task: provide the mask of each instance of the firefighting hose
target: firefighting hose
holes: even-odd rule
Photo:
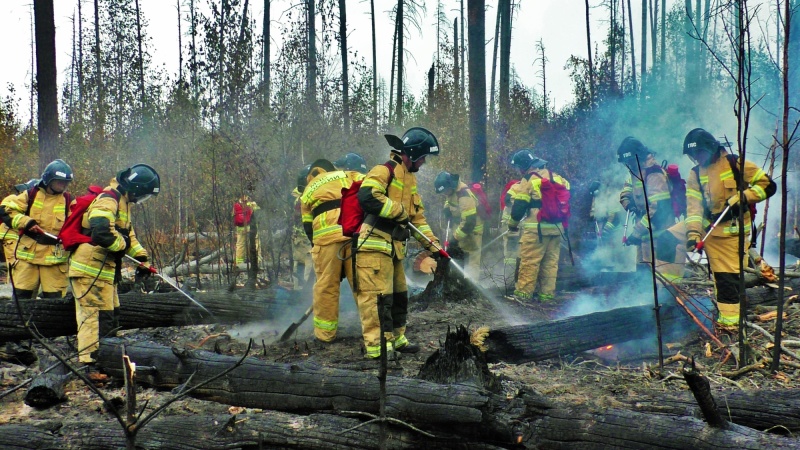
[[[719,216],[716,220],[711,226],[705,236],[696,245],[690,256],[692,256],[697,253],[702,251],[705,241],[710,235],[715,228],[722,220],[727,214],[731,208],[731,205],[728,205],[719,215]]]
[[[410,222],[406,225],[413,231],[420,236],[426,241],[428,242],[430,246],[436,249],[441,256],[449,260],[451,259],[450,255],[446,251],[446,250],[442,248],[425,235],[416,227]]]

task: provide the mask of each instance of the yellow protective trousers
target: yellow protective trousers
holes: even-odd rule
[[[747,254],[750,243],[749,234],[745,234],[743,254],[739,255],[738,235],[715,235],[711,234],[704,242],[704,247],[709,263],[710,268],[714,276],[715,292],[719,312],[717,323],[726,326],[738,325],[739,319],[739,268]]]
[[[467,255],[465,267],[464,267],[466,275],[473,280],[478,281],[481,274],[481,254],[482,236],[478,235],[471,235],[464,239],[464,241],[469,241],[469,247],[467,248],[459,241]]]
[[[523,238],[520,244],[520,257],[521,261],[516,286],[516,291],[527,297],[536,292],[543,298],[553,298],[555,291],[560,253],[561,235],[544,235],[540,238],[535,236],[528,239]]]
[[[345,241],[321,245],[315,245],[311,250],[316,278],[313,290],[314,333],[316,338],[324,342],[330,342],[335,339],[338,327],[340,288],[342,279],[346,277],[352,289],[352,261],[348,258],[351,253],[350,242]]]
[[[39,288],[41,287],[43,298],[63,297],[66,293],[67,287],[67,274],[68,266],[66,262],[62,264],[52,265],[47,265],[31,264],[30,262],[22,260],[16,260],[15,265],[11,268],[15,290],[32,292],[32,298],[36,298]]]
[[[119,301],[116,288],[113,284],[87,277],[70,278],[70,283],[75,297],[78,347],[80,363],[91,363],[95,361],[92,352],[96,352],[99,347],[99,339],[109,332],[114,326],[108,323],[113,315],[114,309],[119,307]],[[104,323],[100,324],[102,319]]]
[[[405,337],[408,303],[407,286],[402,261],[382,252],[358,252],[356,261],[358,290],[356,294],[356,298],[362,325],[362,331],[367,357],[376,358],[380,356],[381,317],[383,317],[385,334],[387,341],[387,349],[407,345],[409,340]],[[383,310],[379,312],[379,297],[381,297]]]
[[[248,254],[249,236],[250,230],[249,226],[242,226],[240,227],[236,226],[236,237],[235,258],[236,264],[244,263],[248,261]],[[259,262],[260,260],[260,247],[258,238],[256,235],[256,252],[259,256]]]

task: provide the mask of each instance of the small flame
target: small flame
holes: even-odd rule
[[[605,347],[605,350],[610,350],[614,347],[611,345],[609,345]]]

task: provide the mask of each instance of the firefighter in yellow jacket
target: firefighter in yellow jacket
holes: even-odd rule
[[[293,278],[293,289],[301,289],[311,281],[310,276],[313,269],[313,264],[311,256],[311,245],[303,228],[300,198],[306,186],[307,182],[306,178],[311,166],[310,164],[301,169],[297,179],[297,186],[291,193],[293,209],[292,226],[292,242]]]
[[[509,288],[508,282],[506,282],[506,290],[510,289],[512,294],[518,277],[520,263],[519,252],[519,246],[520,234],[518,228],[516,232],[507,231],[503,236],[504,280],[512,281],[513,285]],[[508,182],[505,187],[502,197],[501,206],[502,209],[500,226],[507,229],[509,220],[511,219],[511,210],[514,196],[520,185],[520,181],[515,179]],[[523,218],[517,226],[519,227],[525,219]]]
[[[351,238],[342,235],[342,226],[338,223],[341,210],[342,189],[350,187],[353,182],[363,179],[364,175],[358,171],[344,170],[337,170],[329,160],[320,159],[312,163],[308,176],[308,183],[300,198],[303,226],[308,239],[312,244],[311,252],[316,278],[313,295],[314,334],[319,341],[330,342],[335,339],[338,327],[340,288],[342,279],[346,277],[352,288],[353,267],[351,257]]]
[[[461,182],[458,175],[443,171],[437,175],[434,181],[435,192],[446,196],[444,216],[456,226],[448,248],[459,248],[465,252],[467,256],[464,268],[467,276],[477,281],[480,276],[481,248],[484,229],[483,219],[478,214],[478,199],[465,183]]]
[[[0,207],[0,242],[3,246],[3,250],[7,269],[7,273],[9,273],[16,260],[15,253],[19,239],[19,233],[15,230],[11,228],[11,217],[5,212],[5,208]],[[38,179],[32,179],[25,183],[15,185],[15,191],[19,194],[35,187],[41,181]]]
[[[385,136],[391,147],[390,161],[372,168],[367,174],[358,193],[359,202],[365,214],[365,219],[359,231],[357,256],[356,293],[367,357],[377,359],[380,355],[380,335],[382,330],[387,340],[387,353],[394,351],[413,353],[419,351],[419,346],[410,342],[406,336],[408,294],[402,260],[406,257],[406,241],[412,234],[428,251],[441,256],[439,242],[425,219],[423,202],[417,190],[416,173],[425,162],[427,156],[439,154],[439,146],[436,137],[429,131],[420,127],[413,127],[406,132],[401,139],[392,135]],[[413,224],[425,237],[409,232],[408,223]]]
[[[687,250],[692,251],[698,248],[705,250],[714,279],[718,311],[717,326],[728,329],[737,327],[739,322],[739,268],[748,251],[751,216],[747,205],[762,201],[775,193],[776,185],[763,170],[750,161],[744,161],[744,170],[739,169],[739,162],[706,130],[698,128],[688,133],[684,141],[683,151],[696,165],[687,177]],[[742,208],[745,237],[743,254],[739,250],[739,213]],[[745,205],[741,205],[736,178],[744,187]],[[702,242],[711,227],[718,219],[722,220],[711,230],[709,236]]]
[[[92,203],[83,215],[82,227],[92,239],[91,243],[80,244],[71,256],[69,263],[69,280],[75,297],[79,361],[88,364],[94,363],[94,353],[99,346],[99,339],[113,333],[117,326],[116,321],[119,304],[116,286],[120,279],[121,261],[126,254],[147,265],[148,253],[139,242],[132,227],[131,204],[140,204],[159,193],[160,181],[158,174],[153,168],[144,164],[137,164],[121,171]],[[137,280],[150,275],[148,268],[139,266],[136,270]]]
[[[535,294],[541,303],[553,302],[554,298],[560,253],[561,239],[565,232],[561,223],[540,222],[537,217],[542,203],[541,185],[543,179],[551,179],[569,189],[569,184],[567,180],[545,168],[547,161],[537,157],[528,148],[517,151],[512,157],[511,165],[519,170],[523,176],[519,186],[512,194],[513,202],[508,227],[510,233],[520,232],[520,266],[514,296],[518,301],[530,301]],[[527,216],[520,231],[520,221]]]
[[[255,201],[251,200],[249,196],[245,194],[240,197],[238,201],[234,203],[233,207],[234,223],[236,230],[235,257],[236,264],[242,264],[249,261],[248,255],[249,251],[250,233],[250,226],[253,213],[260,208]],[[258,256],[258,261],[261,262],[260,251],[260,245],[257,233],[255,236],[255,251]]]
[[[686,233],[683,223],[676,223],[666,171],[661,166],[655,158],[655,153],[645,146],[636,138],[626,137],[618,149],[618,161],[628,167],[629,175],[620,194],[620,204],[634,219],[633,231],[624,240],[625,245],[633,245],[637,247],[637,270],[650,270],[651,256],[649,237],[651,227],[656,251],[656,270],[668,279],[674,280],[683,276],[685,253],[682,248],[678,249],[680,238]],[[648,202],[646,205],[645,188]]]
[[[41,287],[42,298],[59,298],[65,295],[67,287],[67,254],[55,238],[62,227],[74,198],[66,191],[69,184],[73,179],[73,172],[69,165],[58,158],[47,165],[42,174],[41,180],[35,187],[5,198],[0,205],[10,220],[10,228],[21,234],[18,242],[14,242],[16,260],[10,274],[17,298],[36,298]]]

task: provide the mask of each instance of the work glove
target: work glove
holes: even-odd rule
[[[452,219],[452,212],[450,208],[449,207],[445,207],[443,213],[444,218],[449,221]]]
[[[738,193],[729,198],[726,202],[730,207],[730,214],[731,218],[738,218],[740,211],[741,207],[739,195]],[[747,201],[745,196],[744,206],[747,207]]]
[[[594,180],[589,186],[588,191],[590,196],[594,196],[597,192],[600,189],[601,185],[600,181]]]
[[[454,238],[449,242],[448,249],[452,251],[454,249],[460,249],[460,245],[458,240]]]
[[[697,233],[689,233],[687,237],[687,241],[686,246],[687,252],[691,252],[698,251],[702,250],[702,246],[703,242],[701,240],[701,236]]]
[[[129,235],[125,234],[121,234],[122,237],[125,243],[125,248],[122,250],[126,251],[131,248],[131,239]]]
[[[519,229],[517,225],[508,225],[508,229],[509,235],[516,234],[518,235],[519,233]]]
[[[135,272],[134,279],[135,283],[139,283],[150,277],[154,273],[155,269],[151,267],[141,265],[136,267]]]
[[[641,237],[634,234],[633,234],[629,236],[624,240],[624,244],[630,246],[637,246],[642,244],[642,239]]]
[[[626,211],[630,212],[631,215],[638,216],[640,215],[640,213],[638,209],[632,201],[631,203],[629,203],[627,209],[626,207]]]
[[[398,225],[393,228],[391,236],[394,241],[407,241],[410,237],[410,231],[408,227],[404,225]],[[405,223],[408,224],[407,220]]]
[[[409,221],[409,217],[407,213],[404,208],[403,208],[400,214],[395,218],[395,222],[402,225],[406,225]]]

